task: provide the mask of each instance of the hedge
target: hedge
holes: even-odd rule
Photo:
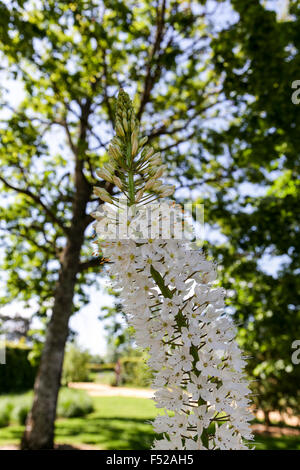
[[[27,346],[19,344],[9,344],[6,345],[6,364],[0,364],[0,394],[7,393],[24,391],[32,388],[33,386],[38,366],[31,364],[28,358],[31,349]]]
[[[27,415],[32,406],[33,392],[30,391],[23,394],[18,394],[14,395],[12,394],[2,395],[0,398],[0,428],[5,427],[11,424],[17,424],[24,425],[26,420]],[[57,411],[57,417],[63,417],[67,418],[74,417],[83,417],[90,413],[94,410],[93,401],[84,391],[65,388],[61,388],[59,393]]]
[[[141,357],[122,357],[121,360],[121,378],[124,385],[131,385],[141,387],[147,387],[151,384],[152,375],[151,371],[145,362],[145,359]]]

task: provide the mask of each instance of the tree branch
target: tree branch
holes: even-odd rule
[[[103,258],[99,257],[100,258],[93,258],[87,261],[79,263],[79,272],[82,272],[90,268],[99,267],[103,262]]]
[[[152,74],[152,62],[156,54],[160,49],[162,39],[164,30],[165,22],[166,1],[162,0],[162,5],[157,7],[156,32],[155,38],[149,58],[146,70],[146,75],[144,84],[144,88],[139,109],[137,113],[137,117],[139,121],[146,105],[150,98],[151,91],[156,80],[159,74],[159,68],[158,64],[153,75]]]
[[[71,133],[67,122],[66,119],[60,124],[65,128],[65,129],[69,144],[72,151],[75,156],[77,155],[77,152],[78,150],[74,143],[72,139]]]
[[[58,225],[67,235],[68,233],[68,228],[64,225],[62,221],[56,217],[54,213],[48,208],[38,196],[33,193],[28,189],[19,188],[15,186],[10,183],[0,175],[0,181],[2,181],[5,186],[21,194],[27,195],[29,197],[35,202],[41,206],[52,221]]]

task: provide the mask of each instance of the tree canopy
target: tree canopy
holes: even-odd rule
[[[46,319],[48,333],[43,360],[46,364],[55,348],[63,352],[70,315],[88,302],[87,286],[95,282],[103,266],[91,253],[92,234],[90,213],[100,202],[92,193],[92,187],[101,185],[114,194],[118,189],[96,179],[95,170],[109,159],[105,148],[113,134],[115,97],[119,88],[124,87],[131,96],[144,133],[154,147],[160,150],[168,167],[169,179],[177,185],[176,197],[180,202],[188,199],[204,203],[206,224],[222,233],[224,242],[209,243],[206,247],[219,263],[224,285],[229,290],[228,311],[233,312],[240,325],[240,339],[250,356],[249,374],[256,379],[257,403],[268,409],[288,406],[297,409],[298,398],[299,369],[291,363],[291,341],[300,337],[299,298],[299,132],[299,107],[291,102],[293,80],[299,79],[299,4],[290,0],[288,14],[280,19],[276,13],[258,0],[224,2],[160,0],[155,1],[81,0],[75,2],[49,1],[43,2],[12,0],[0,3],[0,42],[2,63],[0,150],[1,223],[3,256],[1,260],[6,290],[1,300],[2,305],[14,300],[35,301],[37,314]],[[283,256],[280,269],[272,274],[266,270],[266,257]],[[19,105],[11,106],[11,95],[22,84],[22,98]],[[56,341],[57,331],[64,331],[61,339]],[[10,93],[5,93],[8,82]],[[54,374],[59,377],[59,366]]]
[[[236,174],[229,189],[224,188],[219,192],[217,203],[211,205],[210,220],[219,223],[228,242],[218,249],[218,258],[223,267],[225,287],[235,290],[230,302],[234,309],[237,321],[242,325],[240,335],[244,348],[250,353],[249,372],[256,381],[253,386],[256,393],[256,403],[268,410],[290,408],[299,413],[299,391],[300,369],[291,362],[292,342],[300,336],[299,295],[299,222],[300,218],[299,201],[300,192],[299,175],[299,107],[292,102],[292,84],[300,70],[298,30],[299,32],[300,10],[298,2],[290,2],[289,14],[280,20],[274,11],[269,11],[258,1],[249,0],[244,2],[232,1],[233,6],[239,14],[239,21],[222,32],[214,42],[214,61],[217,71],[222,75],[224,91],[235,107],[235,118],[223,138]],[[246,181],[254,185],[252,190],[243,194],[241,185]],[[277,267],[271,273],[267,268],[272,259],[278,259]]]

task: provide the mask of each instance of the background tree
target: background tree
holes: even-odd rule
[[[300,211],[299,205],[300,191],[299,175],[300,121],[299,107],[292,102],[292,83],[300,77],[299,35],[300,19],[300,6],[298,1],[289,1],[289,12],[282,17],[267,9],[257,0],[238,1],[233,0],[232,4],[238,14],[237,21],[230,27],[223,30],[213,43],[215,66],[221,75],[224,92],[235,107],[235,118],[226,133],[219,135],[232,175],[229,184],[216,194],[216,200],[210,204],[209,219],[216,222],[226,237],[226,242],[213,250],[223,268],[225,287],[233,291],[230,303],[234,310],[237,321],[244,326],[240,330],[240,336],[243,346],[251,356],[248,366],[249,372],[254,379],[253,386],[255,402],[267,412],[274,409],[285,410],[289,407],[294,413],[299,414],[299,395],[300,367],[291,363],[292,342],[300,337],[299,231]],[[279,263],[272,273],[266,269],[269,260],[276,259]],[[252,185],[245,186],[245,181]]]
[[[172,176],[180,166],[181,178],[196,175],[198,184],[206,181],[206,174],[199,171],[199,162],[210,125],[219,102],[219,89],[216,76],[209,62],[209,41],[208,30],[212,29],[210,8],[198,2],[164,1],[126,2],[116,0],[63,2],[50,0],[38,5],[20,0],[0,3],[0,40],[3,59],[9,77],[23,84],[24,98],[16,110],[3,100],[6,113],[1,129],[1,166],[0,179],[2,192],[6,197],[1,209],[1,227],[5,234],[3,269],[8,273],[6,294],[2,303],[18,298],[28,303],[35,298],[39,315],[47,318],[47,332],[35,387],[33,408],[29,415],[23,440],[23,448],[35,449],[52,448],[55,412],[70,316],[88,300],[84,287],[95,280],[93,273],[99,271],[99,260],[89,257],[91,210],[100,203],[92,197],[92,188],[95,183],[95,171],[106,158],[105,145],[112,135],[114,116],[114,97],[119,87],[124,85],[134,95],[138,117],[153,146],[159,142]],[[110,191],[116,191],[112,186],[105,187]],[[194,155],[197,167],[191,162]],[[206,159],[206,167],[213,163]]]

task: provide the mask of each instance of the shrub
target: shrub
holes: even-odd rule
[[[89,380],[89,370],[88,366],[90,358],[90,354],[87,352],[82,350],[76,346],[72,344],[67,347],[65,355],[62,377],[62,384],[66,385],[71,382],[81,382]]]
[[[11,396],[9,395],[0,397],[0,427],[8,426],[9,424],[16,423],[24,425],[29,411],[31,407],[33,396],[32,392],[24,394]],[[63,417],[67,418],[84,416],[94,410],[92,399],[84,391],[62,388],[59,394],[57,413],[57,417]]]
[[[145,362],[145,358],[141,357],[126,357],[121,359],[121,365],[122,369],[121,374],[123,384],[138,386],[139,387],[146,387],[150,385],[151,379],[151,372]]]
[[[8,426],[10,422],[10,418],[13,406],[10,402],[4,401],[4,402],[0,404],[0,428],[3,427]]]
[[[94,408],[92,400],[85,392],[77,390],[67,389],[62,389],[59,395],[57,411],[57,416],[69,418],[74,417],[81,417],[86,415],[94,410]]]
[[[21,425],[25,425],[26,419],[31,407],[29,403],[25,403],[22,403],[16,404],[12,411],[11,416],[11,421],[16,422]]]

